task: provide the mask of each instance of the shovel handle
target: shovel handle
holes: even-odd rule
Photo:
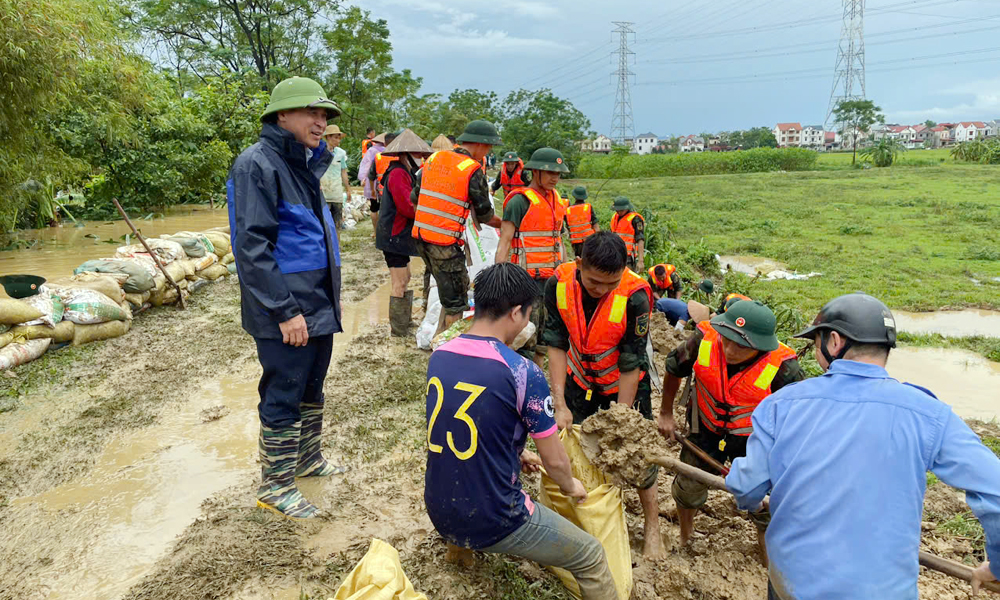
[[[724,476],[729,475],[729,468],[726,467],[684,436],[675,432],[675,437],[683,447],[695,454],[699,459],[706,463]]]

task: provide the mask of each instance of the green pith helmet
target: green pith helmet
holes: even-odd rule
[[[775,334],[776,328],[776,318],[771,309],[758,301],[741,300],[735,303],[724,313],[712,318],[711,325],[719,334],[740,345],[763,352],[769,352],[775,350],[780,346]]]
[[[552,148],[541,148],[534,151],[529,161],[523,167],[528,170],[536,170],[563,173],[568,173],[569,169],[565,164],[563,156],[559,151]]]
[[[502,143],[500,136],[495,126],[490,122],[483,120],[474,120],[467,125],[464,131],[456,140],[461,143],[477,143],[489,145],[498,145]]]
[[[577,200],[586,200],[588,197],[587,189],[583,186],[576,186],[572,191],[572,196]]]
[[[714,293],[714,283],[709,279],[703,279],[699,286],[699,291],[706,294],[710,294]]]
[[[512,151],[506,153],[502,161],[504,163],[515,163],[520,160],[517,152]]]
[[[275,86],[270,96],[270,101],[261,118],[280,111],[307,108],[320,107],[325,108],[329,119],[335,118],[341,114],[340,108],[334,101],[327,98],[324,90],[316,81],[303,77],[293,77],[282,81]]]
[[[621,196],[616,197],[613,203],[613,208],[615,211],[622,210],[634,210],[630,201],[627,197]]]

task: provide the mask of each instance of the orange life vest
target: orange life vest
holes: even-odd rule
[[[631,221],[637,217],[641,218],[638,213],[632,211],[620,219],[617,211],[613,216],[611,222],[611,229],[622,238],[626,245],[627,253],[630,258],[636,258],[636,252],[635,231]]]
[[[508,195],[514,189],[518,187],[522,187],[527,184],[523,179],[523,161],[519,158],[513,175],[509,175],[506,167],[507,163],[501,164],[500,175],[500,183],[505,195]]]
[[[568,207],[567,218],[571,243],[575,244],[582,243],[586,238],[595,233],[592,221],[592,207],[589,203],[572,204]]]
[[[447,246],[457,243],[461,245],[466,221],[471,210],[468,195],[469,180],[480,168],[479,163],[470,157],[452,151],[438,151],[423,163],[419,196],[414,225],[411,232],[413,237],[434,245]]]
[[[524,216],[512,241],[509,260],[524,267],[532,277],[538,279],[547,279],[553,275],[557,266],[563,261],[561,231],[568,203],[554,190],[548,193],[548,199],[531,188],[523,187],[512,190],[505,199],[504,208],[512,197],[520,194],[525,196],[529,202],[528,211]]]
[[[586,322],[581,295],[587,293],[578,280],[576,263],[561,264],[555,271],[557,279],[557,307],[561,318],[567,329],[570,340],[567,373],[581,387],[588,390],[587,397],[588,401],[593,391],[605,395],[618,394],[620,374],[618,366],[619,353],[618,345],[627,332],[627,306],[629,298],[639,290],[644,290],[652,307],[652,295],[649,286],[640,276],[628,269],[624,271],[621,282],[615,290],[601,298],[590,322]]]
[[[742,300],[752,300],[749,297],[742,294],[736,293],[729,293],[724,299],[722,303],[723,311],[724,313],[726,305],[731,300],[735,298]]]
[[[363,156],[373,144],[373,140],[369,138],[370,139],[364,139],[361,144],[362,154]]]
[[[720,334],[707,322],[702,322],[697,327],[705,335],[700,345],[694,369],[697,409],[702,423],[713,433],[748,436],[753,432],[751,414],[759,403],[771,393],[771,383],[783,362],[796,358],[796,352],[782,343],[777,349],[761,356],[748,368],[729,379]]]
[[[666,290],[672,287],[672,282],[671,277],[676,271],[676,267],[671,264],[660,264],[662,265],[657,265],[649,269],[648,272],[650,279],[655,282],[658,288]],[[666,272],[665,276],[661,281],[655,274],[657,267],[663,267]]]
[[[375,165],[376,177],[375,181],[376,191],[376,198],[382,198],[385,186],[383,181],[383,177],[391,163],[399,159],[397,156],[386,156],[381,152],[376,154]]]

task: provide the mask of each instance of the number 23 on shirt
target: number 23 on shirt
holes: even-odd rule
[[[439,426],[447,427],[446,434],[447,445],[457,458],[464,461],[470,459],[476,452],[478,445],[478,430],[476,424],[467,412],[486,389],[486,387],[460,381],[455,384],[454,389],[467,394],[466,399],[449,419]],[[436,402],[428,422],[427,445],[429,452],[441,454],[444,450],[443,446],[432,442],[432,435],[442,408],[445,394],[441,380],[437,377],[432,377],[428,382],[426,393],[430,394],[433,387],[436,393]],[[452,428],[468,428],[470,441],[467,449],[460,450],[456,447]],[[461,424],[455,423],[457,419]]]

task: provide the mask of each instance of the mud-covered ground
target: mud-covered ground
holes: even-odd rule
[[[324,446],[329,458],[352,467],[348,474],[325,481],[301,481],[303,493],[331,515],[328,521],[304,524],[289,522],[253,507],[259,473],[255,466],[255,436],[238,446],[242,462],[233,479],[201,499],[176,534],[149,533],[149,544],[163,549],[132,571],[126,587],[95,595],[52,594],[69,586],[79,570],[106,549],[93,541],[111,521],[119,528],[122,519],[70,503],[44,508],[32,499],[68,484],[86,483],[107,461],[108,450],[133,437],[156,437],[185,405],[197,408],[188,434],[197,437],[244,431],[259,369],[252,340],[239,328],[239,294],[236,280],[226,280],[193,297],[185,313],[168,307],[140,315],[127,335],[112,341],[52,353],[0,379],[0,598],[0,600],[58,597],[126,598],[131,600],[286,599],[330,597],[376,536],[396,547],[413,586],[433,599],[504,598],[570,598],[549,573],[529,562],[479,554],[474,567],[460,567],[444,562],[444,544],[431,525],[423,506],[424,422],[424,375],[428,354],[415,349],[412,340],[391,339],[386,323],[363,327],[352,340],[340,342],[324,388],[326,396]],[[642,557],[642,523],[636,491],[626,487],[625,496],[634,567],[634,598],[763,599],[767,582],[755,541],[756,530],[724,493],[712,492],[707,506],[695,519],[695,535],[688,548],[679,548],[668,473],[660,473],[659,490],[664,558],[650,562]],[[971,563],[982,557],[974,520],[964,518],[968,509],[954,490],[932,480],[926,500],[924,548],[942,556]],[[388,276],[368,237],[371,229],[363,227],[342,237],[345,302],[362,311]],[[920,585],[925,598],[967,598],[967,585],[940,575],[922,575]],[[249,403],[214,406],[198,397],[220,381],[240,391]],[[653,321],[659,371],[666,352],[683,338]],[[122,480],[144,466],[131,463],[127,447],[118,459]],[[141,460],[143,464],[171,451],[167,444]],[[998,428],[979,424],[981,434],[1000,436]],[[525,487],[537,493],[538,477],[530,477]],[[101,502],[101,489],[91,501]],[[109,499],[120,490],[107,489]]]

